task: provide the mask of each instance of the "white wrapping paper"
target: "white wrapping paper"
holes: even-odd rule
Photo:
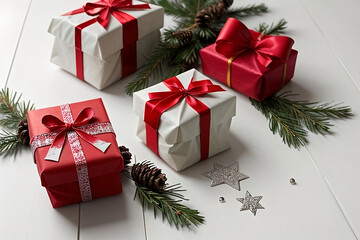
[[[167,110],[161,116],[158,132],[159,156],[177,171],[184,169],[194,164],[200,160],[200,126],[199,122],[200,118],[197,112],[190,107],[184,99],[176,105]],[[210,108],[211,114],[210,140],[209,151],[209,157],[214,155],[229,148],[228,135],[232,117],[235,116],[235,109],[236,101],[235,97],[227,92],[218,92],[210,93],[203,97],[197,98]],[[137,132],[137,136],[146,144],[146,134],[144,118],[145,103],[149,100],[148,93],[153,92],[170,91],[162,82],[153,86],[138,92],[134,93],[133,100],[133,107],[134,111],[139,118],[139,122]],[[192,77],[196,80],[209,79],[194,69],[193,69],[177,76],[177,78],[181,81],[185,88],[187,88]]]
[[[82,30],[81,35],[81,40],[84,63],[84,78],[86,82],[101,90],[122,77],[121,74],[121,50],[123,47],[123,32],[121,23],[111,15],[110,23],[105,30],[99,23],[91,24]],[[59,16],[52,19],[48,31],[55,36],[55,41],[51,58],[52,62],[74,75],[76,75],[75,42],[75,27],[80,24],[94,18],[94,16],[90,16],[85,13],[75,14],[76,15]],[[150,4],[151,9],[135,10],[125,10],[123,11],[136,18],[138,22],[137,60],[137,69],[146,63],[144,58],[149,56],[153,48],[157,43],[160,37],[159,30],[163,25],[164,8]],[[144,3],[137,1],[133,1],[134,5]]]

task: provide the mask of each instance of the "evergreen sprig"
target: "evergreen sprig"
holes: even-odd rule
[[[251,104],[262,113],[269,121],[269,127],[273,134],[278,133],[284,142],[290,147],[299,148],[308,144],[308,138],[307,140],[308,133],[306,129],[312,133],[324,135],[330,133],[330,128],[332,125],[329,120],[336,119],[346,119],[351,118],[353,114],[349,106],[341,106],[337,104],[314,102],[310,102],[299,100],[288,99],[298,95],[290,92],[284,92],[282,94],[268,98],[261,102],[254,99],[250,98]]]
[[[163,77],[162,76],[164,59],[165,59],[169,56],[172,49],[171,49],[166,46],[163,46],[167,43],[160,41],[158,45],[154,48],[152,55],[147,59],[147,63],[145,64],[137,75],[136,79],[128,84],[125,89],[127,94],[131,95],[134,92],[142,89],[148,87],[150,77],[159,78]]]
[[[241,7],[235,8],[231,8],[226,11],[225,12],[221,18],[213,24],[212,28],[216,29],[217,32],[221,30],[222,26],[225,24],[226,20],[230,17],[240,19],[245,18],[250,16],[254,16],[261,15],[268,12],[268,8],[265,4],[261,3],[262,4],[251,4]]]
[[[32,110],[34,109],[34,105],[29,101],[30,102],[21,101],[21,96],[23,95],[16,93],[18,92],[12,92],[7,88],[1,90],[0,95],[0,125],[10,129],[15,129],[21,120],[22,121],[26,120],[26,114],[28,110]]]
[[[21,100],[22,95],[15,92],[11,92],[8,88],[0,90],[0,126],[6,128],[0,134],[0,154],[16,152],[20,143],[22,142],[19,135],[17,130],[20,122],[26,121],[27,111],[34,109],[34,105],[30,101],[26,102]],[[16,130],[16,133],[11,131]]]
[[[205,218],[201,216],[199,211],[190,208],[186,206],[181,203],[183,201],[189,201],[180,193],[186,190],[181,189],[181,185],[177,184],[165,187],[164,191],[158,192],[144,186],[141,186],[134,182],[136,187],[136,192],[134,198],[138,196],[144,208],[152,207],[154,211],[155,218],[158,210],[162,215],[163,219],[167,219],[171,226],[173,223],[177,228],[187,226],[189,229],[192,225],[197,226],[205,222]],[[122,173],[127,177],[132,180],[131,175],[129,170],[124,170]]]
[[[173,185],[165,188],[164,192],[159,193],[153,191],[146,187],[141,187],[136,184],[137,192],[138,195],[141,200],[144,207],[154,207],[154,214],[156,217],[156,210],[158,210],[162,213],[163,219],[165,218],[169,221],[170,225],[175,224],[176,228],[185,226],[189,227],[193,225],[197,226],[204,223],[204,217],[200,215],[199,211],[190,208],[180,203],[180,202],[184,200],[188,200],[181,194],[178,192],[182,191],[180,184]]]
[[[258,28],[256,28],[256,31],[261,32],[264,34],[269,35],[277,35],[282,34],[285,32],[287,21],[284,19],[280,19],[277,23],[269,25],[265,23],[263,23],[259,24]]]
[[[10,153],[14,152],[19,148],[17,148],[20,142],[19,139],[18,134],[15,134],[6,130],[2,130],[4,131],[0,133],[0,154],[5,153]]]

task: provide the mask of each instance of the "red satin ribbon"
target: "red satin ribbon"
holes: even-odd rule
[[[90,144],[100,150],[104,152],[104,147],[102,148],[98,146],[104,146],[103,143],[107,145],[109,144],[87,133],[78,127],[80,127],[88,124],[93,117],[95,112],[92,108],[88,107],[82,110],[76,118],[73,123],[66,123],[61,120],[53,115],[45,115],[42,119],[42,124],[46,127],[52,132],[58,132],[51,146],[50,145],[49,153],[54,149],[60,149],[60,153],[61,153],[66,137],[68,131],[76,131],[77,135]]]
[[[131,0],[101,0],[94,3],[86,3],[83,7],[64,14],[65,15],[72,15],[82,13],[84,12],[91,16],[99,15],[97,17],[88,21],[78,25],[75,29],[75,38],[76,60],[76,67],[77,77],[82,80],[84,80],[83,60],[83,55],[81,43],[81,31],[86,27],[96,22],[98,22],[106,29],[110,21],[110,15],[114,16],[123,26],[123,49],[121,50],[122,64],[122,77],[124,77],[135,71],[137,63],[136,54],[136,42],[138,39],[138,28],[137,19],[120,10],[122,9],[131,10],[146,9],[150,8],[149,4],[143,4],[133,5]]]
[[[146,142],[149,148],[158,155],[158,132],[157,132],[159,125],[161,116],[165,111],[180,102],[184,97],[188,105],[190,105],[200,116],[200,132],[201,160],[208,158],[209,150],[210,128],[210,121],[211,117],[209,108],[199,100],[197,98],[205,95],[208,93],[220,91],[225,91],[218,85],[213,85],[210,80],[206,80],[194,81],[191,79],[188,89],[185,89],[177,77],[173,77],[162,82],[171,90],[166,92],[157,92],[149,93],[150,100],[146,102],[144,120],[146,124]]]
[[[291,51],[292,46],[294,42],[291,38],[284,36],[272,36],[266,35],[250,30],[241,22],[234,18],[228,18],[216,41],[216,51],[228,57],[238,56],[246,51],[251,50],[256,56],[256,60],[265,67],[268,67],[273,60],[278,59],[285,63]]]

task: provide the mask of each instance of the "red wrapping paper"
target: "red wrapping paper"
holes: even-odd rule
[[[50,147],[48,146],[38,148],[34,153],[34,157],[41,180],[42,185],[46,188],[53,207],[55,208],[82,201],[79,186],[75,163],[68,140],[66,139],[61,153],[59,162],[49,161],[44,159]],[[86,159],[90,184],[91,187],[92,199],[113,195],[121,193],[122,189],[120,174],[124,167],[123,163],[123,159],[119,150],[114,133],[104,133],[96,135],[97,138],[111,144],[104,153],[95,148],[81,138],[79,138]],[[31,140],[34,136],[49,132],[51,131],[41,123],[43,116],[50,114],[62,119],[60,106],[28,111],[27,116],[30,138]],[[101,99],[94,99],[86,101],[70,104],[72,114],[75,118],[85,107],[90,107],[94,109],[96,113],[90,123],[110,122]]]
[[[294,72],[297,55],[297,51],[293,49],[289,49],[289,53],[285,62],[275,57],[271,60],[264,60],[263,63],[257,60],[258,54],[257,55],[250,45],[248,50],[245,45],[244,50],[233,54],[237,57],[232,61],[230,73],[231,87],[235,90],[259,101],[262,101],[266,98],[273,95],[292,79]],[[229,54],[226,56],[216,51],[216,45],[215,43],[200,50],[200,54],[203,73],[227,85],[227,81]],[[247,31],[250,36],[254,38],[249,44],[254,44],[257,38],[261,34],[254,31],[248,30],[245,26],[241,24],[238,29],[227,29],[231,35],[235,35],[232,31]],[[284,68],[285,70],[285,79],[284,76]]]

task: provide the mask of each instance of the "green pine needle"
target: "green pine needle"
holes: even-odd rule
[[[268,8],[265,4],[261,3],[262,4],[252,4],[237,8],[231,8],[226,11],[222,18],[226,18],[227,19],[229,17],[238,18],[242,18],[250,16],[260,15],[268,12]]]
[[[6,89],[2,89],[0,93],[0,126],[3,126],[10,129],[16,129],[19,123],[20,122],[26,120],[26,114],[28,110],[32,110],[34,109],[34,105],[29,102],[21,101],[21,95],[16,92],[11,92],[7,87]]]
[[[15,134],[5,130],[4,129],[2,133],[0,133],[0,154],[16,152],[18,146],[20,142],[17,134]]]
[[[181,189],[181,185],[179,184],[168,186],[161,192],[157,192],[143,186],[139,186],[139,185],[135,183],[136,189],[135,197],[138,196],[144,208],[152,207],[154,211],[154,215],[155,219],[158,210],[162,215],[163,219],[167,219],[171,226],[173,223],[177,228],[186,226],[190,229],[191,225],[198,226],[205,222],[205,218],[201,216],[199,211],[190,208],[180,203],[183,201],[189,201],[180,193],[186,190]],[[122,173],[127,177],[132,180],[131,175],[129,170],[124,170]]]
[[[271,25],[264,23],[259,24],[258,28],[256,29],[255,30],[264,34],[269,35],[279,35],[284,33],[286,28],[287,21],[284,19],[280,19],[276,24],[272,23]]]
[[[197,27],[194,31],[194,35],[204,43],[204,45],[208,45],[207,42],[211,43],[212,41],[216,39],[217,35],[212,29],[201,27]]]
[[[0,90],[0,126],[4,127],[8,129],[13,129],[17,130],[18,124],[22,121],[26,121],[27,111],[34,109],[34,105],[30,102],[26,102],[21,100],[22,95],[15,92],[11,92],[8,88]],[[20,142],[19,139],[19,135],[11,132],[7,130],[3,130],[0,134],[0,154],[7,153],[15,153],[18,148]]]
[[[262,113],[269,121],[269,127],[273,134],[278,133],[284,142],[290,147],[299,148],[308,144],[307,135],[307,130],[313,133],[324,135],[330,133],[330,128],[332,125],[329,120],[336,119],[346,119],[351,118],[353,114],[350,107],[337,104],[326,103],[322,104],[318,102],[311,102],[294,100],[288,99],[297,95],[290,92],[284,92],[282,94],[268,98],[261,102],[254,99],[250,98],[251,104]]]
[[[200,215],[199,211],[190,208],[180,203],[182,201],[186,199],[179,193],[181,185],[174,185],[166,188],[164,192],[159,193],[151,190],[145,187],[140,187],[136,183],[137,193],[142,202],[144,207],[152,207],[156,209],[162,213],[163,219],[166,218],[170,224],[170,225],[174,224],[177,228],[187,226],[185,227],[189,227],[192,225],[197,226],[204,223],[204,217]],[[154,213],[156,218],[156,210]]]
[[[162,6],[165,10],[166,14],[173,16],[175,18],[181,19],[188,18],[192,18],[195,16],[197,7],[197,1],[193,0],[151,0],[150,2],[157,5]]]

